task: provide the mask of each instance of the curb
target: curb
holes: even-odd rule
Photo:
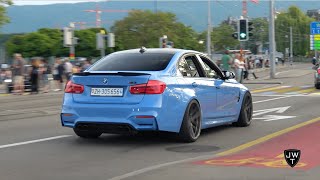
[[[241,83],[244,84],[283,84],[283,82],[244,82],[246,83]]]

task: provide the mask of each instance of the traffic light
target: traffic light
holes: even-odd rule
[[[100,33],[96,33],[96,46],[97,50],[105,49],[105,34]]]
[[[63,30],[63,43],[64,47],[68,47],[72,45],[73,43],[73,36],[72,29],[68,27],[64,27]]]
[[[248,32],[249,36],[249,37],[253,36],[253,28],[254,30],[253,26],[253,22],[248,22],[248,30],[249,34]]]
[[[108,46],[109,47],[115,47],[115,35],[112,33],[108,33],[107,38],[108,38],[107,40],[108,44],[107,42]]]
[[[238,40],[241,41],[248,41],[249,37],[248,30],[248,20],[246,19],[240,19],[238,23],[238,33],[239,31]]]

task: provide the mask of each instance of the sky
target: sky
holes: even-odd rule
[[[65,3],[70,3],[87,2],[92,2],[103,1],[107,1],[105,0],[13,0],[15,6],[16,5],[43,5],[48,4]]]
[[[108,1],[187,1],[185,0],[11,0],[13,1],[15,5],[43,5],[48,4],[65,3],[72,3],[87,2],[91,2]],[[314,1],[320,1],[318,0],[275,0],[278,1],[309,1],[307,2]],[[220,2],[227,1],[243,1],[241,0],[210,0],[213,1],[218,1],[216,2],[222,1]],[[192,0],[195,1],[208,1],[206,0]],[[268,0],[256,0],[259,1],[270,1]],[[247,1],[251,1],[253,0],[249,0]]]

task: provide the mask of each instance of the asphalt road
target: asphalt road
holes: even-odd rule
[[[100,139],[92,140],[81,139],[74,135],[71,129],[61,127],[59,120],[59,113],[62,97],[62,93],[55,93],[21,96],[0,96],[0,168],[1,180],[16,180],[20,179],[31,180],[45,179],[50,180],[66,179],[73,180],[92,180],[149,179],[217,179],[226,180],[233,179],[237,180],[241,179],[250,180],[258,179],[273,180],[292,179],[317,180],[320,170],[316,161],[311,168],[304,169],[285,167],[280,168],[274,167],[254,167],[254,162],[238,165],[234,163],[229,166],[204,163],[205,160],[214,159],[234,148],[243,145],[241,151],[237,150],[232,153],[235,154],[243,152],[253,156],[258,153],[253,151],[258,148],[260,143],[269,143],[272,139],[280,145],[288,145],[290,137],[279,138],[273,134],[282,130],[319,117],[320,113],[318,104],[320,100],[319,90],[313,89],[313,72],[308,65],[298,65],[293,67],[283,68],[276,81],[282,81],[284,84],[246,84],[253,91],[253,95],[255,119],[250,127],[240,128],[229,126],[218,127],[203,131],[199,140],[191,144],[177,143],[170,134],[147,134],[135,136],[109,135],[103,135]],[[314,136],[299,138],[294,137],[298,144],[300,143],[318,140],[320,136],[314,132]],[[317,146],[311,147],[295,147],[301,149],[303,157],[319,156],[315,153],[304,153],[313,148],[319,151]],[[275,82],[267,80],[268,73],[261,71],[259,81]],[[270,139],[258,143],[254,140],[271,134]],[[271,145],[265,144],[266,152],[278,151]],[[301,135],[313,131],[306,129]],[[254,146],[249,144],[247,142],[253,142]],[[299,130],[295,128],[292,132]]]

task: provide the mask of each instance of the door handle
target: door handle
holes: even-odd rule
[[[221,89],[221,87],[220,86],[216,86],[216,89]]]
[[[195,82],[193,82],[192,85],[193,87],[197,87],[199,85]]]

